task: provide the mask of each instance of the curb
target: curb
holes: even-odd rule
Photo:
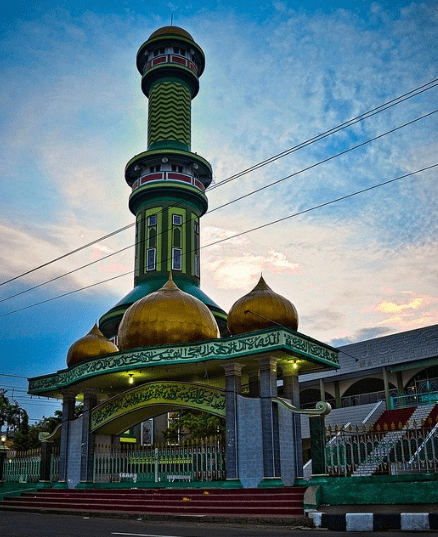
[[[400,513],[396,514],[364,513],[328,514],[321,512],[313,511],[308,513],[313,520],[315,528],[337,531],[358,532],[367,532],[391,530],[411,531],[438,530],[438,513]]]

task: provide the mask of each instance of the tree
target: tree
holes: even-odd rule
[[[25,411],[15,401],[12,405],[9,400],[5,395],[4,390],[0,395],[0,429],[1,431],[5,425],[9,432],[10,429],[14,432],[20,427],[21,421]]]
[[[57,409],[52,417],[44,417],[36,423],[29,426],[27,412],[25,419],[22,419],[21,425],[14,438],[13,447],[18,451],[26,451],[30,449],[35,449],[40,447],[41,443],[39,439],[39,434],[43,432],[51,434],[62,421],[62,411]],[[83,404],[76,404],[74,418],[77,418],[83,411]]]
[[[219,441],[223,441],[225,437],[225,419],[203,412],[194,410],[184,409],[173,414],[168,427],[162,432],[168,442],[175,442],[191,440],[198,440],[213,437]]]

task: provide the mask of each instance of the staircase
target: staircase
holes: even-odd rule
[[[183,516],[267,518],[294,518],[304,516],[303,503],[304,487],[292,487],[273,489],[241,489],[235,490],[213,489],[95,489],[84,490],[42,489],[36,491],[23,493],[19,496],[5,498],[0,504],[0,510],[22,512],[59,513],[87,515],[127,515],[146,516],[150,515]]]
[[[406,422],[411,419],[413,414],[416,409],[415,407],[409,407],[411,408],[406,408],[394,410],[388,410],[383,413],[378,420],[374,424],[372,429],[376,432],[394,429],[400,429],[405,426]],[[398,426],[401,422],[401,427]]]
[[[426,419],[431,412],[435,405],[425,405],[414,408],[403,409],[384,412],[374,426],[374,432],[378,423],[383,429],[385,424],[390,431],[382,438],[380,443],[368,457],[367,461],[361,464],[351,476],[371,476],[377,469],[380,465],[382,461],[388,457],[393,448],[393,444],[404,435],[406,430],[415,422],[420,426],[422,419]],[[390,430],[393,423],[397,430]],[[398,429],[398,423],[402,423],[402,428]]]

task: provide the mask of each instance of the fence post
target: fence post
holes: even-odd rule
[[[43,440],[41,443],[41,453],[40,476],[40,482],[49,483],[51,480],[51,464],[52,446],[52,442]]]
[[[309,420],[311,443],[312,469],[312,475],[322,475],[326,473],[325,468],[325,441],[324,420],[324,416],[310,416]]]
[[[155,448],[154,453],[154,458],[155,466],[154,471],[155,477],[154,475],[155,482],[158,482],[159,478],[159,452],[158,448]]]

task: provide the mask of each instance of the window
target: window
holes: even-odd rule
[[[171,169],[173,172],[183,173],[183,166],[179,165],[173,165],[172,164]]]
[[[182,271],[182,249],[180,248],[172,248],[172,270]]]
[[[148,249],[147,250],[147,271],[151,271],[155,270],[156,266],[156,248],[150,248]]]
[[[162,171],[161,170],[161,165],[154,165],[149,168],[150,172],[150,173],[154,173]]]
[[[175,215],[175,213],[172,217],[172,221],[174,226],[181,226],[183,222],[183,218],[182,215]]]
[[[153,51],[154,58],[155,56],[156,58],[156,56],[165,54],[165,48],[160,48]]]
[[[152,215],[148,217],[147,222],[147,223],[149,227],[158,225],[157,224],[157,215]]]
[[[173,53],[176,54],[183,56],[187,55],[186,54],[186,50],[182,48],[178,47],[173,47]]]

